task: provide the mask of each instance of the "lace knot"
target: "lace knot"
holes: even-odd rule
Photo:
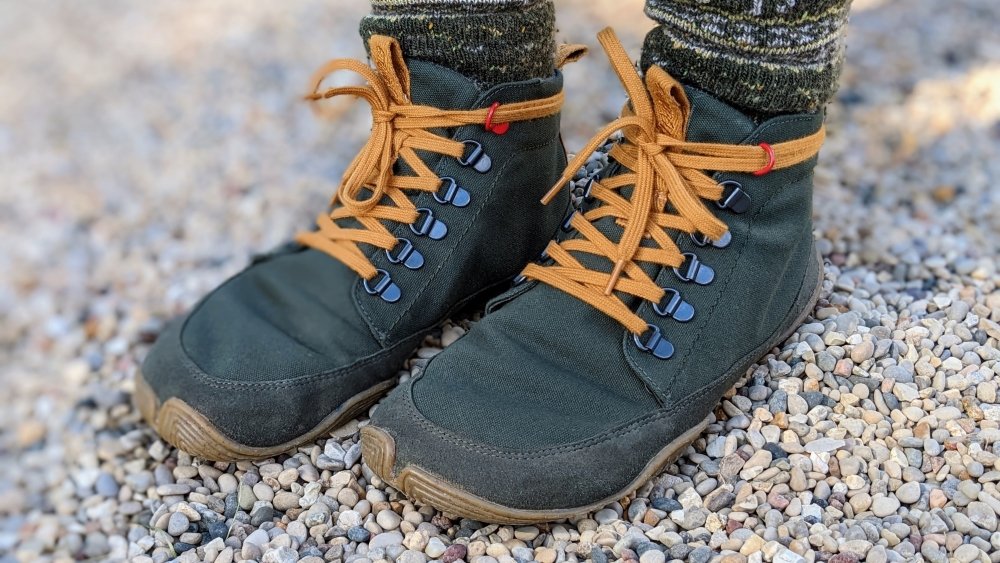
[[[396,118],[398,114],[387,110],[373,109],[372,112],[373,124],[387,124],[392,122]]]
[[[638,145],[642,150],[644,154],[651,158],[663,153],[667,148],[655,142],[645,142]]]
[[[614,318],[634,334],[641,334],[648,326],[616,293],[629,295],[656,302],[665,293],[638,263],[647,263],[662,267],[677,267],[685,261],[669,230],[720,238],[729,229],[704,202],[720,199],[721,189],[707,171],[754,173],[766,164],[766,170],[788,168],[816,155],[824,139],[824,129],[801,139],[766,146],[767,158],[762,162],[761,146],[701,143],[685,140],[691,108],[682,85],[658,67],[652,67],[643,80],[610,27],[598,36],[629,98],[621,116],[603,129],[576,155],[561,178],[542,200],[548,204],[603,143],[620,130],[624,140],[611,149],[609,157],[622,166],[614,176],[591,183],[591,195],[599,203],[572,220],[580,235],[551,245],[547,250],[551,265],[528,264],[522,275],[548,284],[574,296]],[[603,257],[610,272],[586,268],[576,253]],[[612,221],[619,226],[617,241],[610,240],[607,230],[595,225],[602,221]]]
[[[331,202],[330,211],[318,215],[316,231],[298,234],[296,240],[301,244],[319,250],[339,260],[367,281],[379,274],[370,257],[371,251],[358,246],[364,244],[386,250],[392,250],[398,242],[385,223],[412,224],[421,217],[406,191],[436,192],[442,181],[421,159],[417,150],[460,158],[464,151],[463,143],[432,133],[433,129],[445,129],[484,123],[488,109],[448,110],[414,104],[410,93],[411,79],[399,42],[392,38],[376,35],[368,41],[373,67],[352,59],[336,59],[325,64],[315,73],[311,82],[312,90],[305,98],[317,104],[323,100],[346,96],[362,99],[371,107],[373,125],[370,137],[346,170]],[[514,122],[551,116],[560,110],[564,98],[561,92],[547,98],[507,104],[494,111],[496,120]],[[320,91],[328,75],[347,70],[360,76],[366,84],[359,86],[339,86]],[[395,164],[401,158],[413,175],[402,177],[394,173]],[[337,224],[340,220],[352,220],[350,228]]]

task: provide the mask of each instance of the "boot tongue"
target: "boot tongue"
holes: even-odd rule
[[[684,86],[684,90],[691,107],[687,125],[687,140],[694,142],[740,144],[756,129],[757,125],[752,119],[723,102],[704,92],[692,87]],[[613,242],[617,242],[623,234],[623,229],[613,217],[607,217],[595,222],[595,227]],[[589,254],[573,253],[588,268],[606,273],[612,271],[613,265],[608,259]],[[644,271],[651,276],[655,275],[658,265],[639,263]],[[629,197],[632,187],[625,187],[621,191],[624,196]],[[655,247],[655,244],[649,239],[644,239],[643,246]]]

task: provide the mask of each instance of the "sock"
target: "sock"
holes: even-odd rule
[[[453,69],[485,86],[534,78],[546,78],[554,74],[555,30],[555,12],[552,0],[372,0],[372,13],[362,19],[360,32],[365,41],[374,33],[395,37],[401,43],[405,57],[432,62]]]
[[[660,24],[646,36],[641,63],[643,70],[657,64],[682,82],[701,89],[756,116],[816,111],[825,105],[836,91],[843,63],[847,20],[851,0],[647,0],[646,14]]]

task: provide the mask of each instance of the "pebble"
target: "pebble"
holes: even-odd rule
[[[375,535],[369,543],[369,549],[385,548],[396,545],[402,545],[404,537],[400,532],[386,532],[384,533]]]
[[[94,2],[60,15],[52,3],[13,5],[10,21],[35,21],[29,32],[13,30],[16,47],[6,61],[15,94],[0,101],[0,166],[13,183],[0,230],[9,241],[7,283],[0,290],[0,341],[16,343],[18,352],[0,375],[8,399],[0,417],[12,448],[0,448],[0,481],[0,552],[24,561],[262,562],[543,563],[582,561],[741,563],[988,561],[1000,550],[998,348],[1000,312],[997,206],[996,110],[997,74],[976,38],[993,36],[996,8],[986,0],[942,12],[933,0],[888,4],[855,13],[847,70],[828,117],[830,130],[817,176],[814,234],[825,264],[822,294],[808,321],[746,373],[689,449],[626,503],[611,502],[596,513],[555,525],[507,526],[450,518],[406,499],[372,474],[361,458],[359,438],[365,415],[312,442],[263,462],[215,463],[193,458],[154,436],[130,403],[135,373],[166,321],[238,269],[249,251],[276,244],[300,226],[303,201],[321,201],[330,194],[323,168],[347,162],[366,129],[350,123],[336,131],[345,138],[329,153],[327,125],[299,118],[297,82],[282,75],[300,69],[302,55],[322,57],[306,28],[315,3],[281,16],[267,3],[245,5],[236,15],[202,11],[201,27],[227,29],[225,49],[244,54],[245,65],[221,65],[218,52],[190,59],[191,33],[162,0],[114,12]],[[399,375],[409,380],[443,348],[458,341],[477,321],[458,318],[430,336]],[[595,109],[566,131],[569,143],[617,109],[612,98],[591,87]],[[365,7],[352,7],[322,32],[358,47],[353,28]],[[590,57],[579,75],[612,78],[598,57]],[[103,43],[86,40],[73,22],[98,22]],[[609,159],[597,153],[574,183],[574,190]],[[218,92],[233,92],[222,106],[204,103]],[[99,49],[120,43],[128,30],[129,50]],[[567,29],[581,17],[566,9]],[[156,25],[163,33],[133,33]]]
[[[437,559],[443,556],[447,549],[447,546],[437,537],[431,537],[424,550],[425,554],[432,559]]]
[[[117,496],[120,489],[119,485],[112,475],[103,472],[98,475],[95,485],[95,489],[98,495],[108,498],[112,498]]]
[[[618,514],[614,510],[608,509],[603,510],[599,511],[594,515],[594,519],[601,525],[605,525],[613,522],[618,519]]]
[[[181,512],[174,512],[169,518],[167,528],[167,532],[171,535],[176,537],[187,531],[190,523],[189,519]]]
[[[284,491],[276,493],[272,502],[274,508],[279,511],[284,512],[299,507],[300,495]]]
[[[290,548],[282,546],[265,552],[261,560],[261,563],[296,563],[299,559],[298,553]]]
[[[379,512],[376,517],[376,522],[385,530],[394,530],[398,528],[402,520],[400,516],[391,510],[386,509]]]
[[[347,536],[351,541],[358,542],[365,542],[369,540],[370,534],[366,529],[360,526],[354,526],[348,529]]]
[[[826,438],[822,438],[808,442],[805,446],[805,451],[813,453],[825,453],[834,451],[845,446],[846,444],[845,440]]]
[[[880,496],[873,497],[871,508],[873,513],[878,517],[883,518],[895,513],[900,508],[900,500],[892,496]]]
[[[996,511],[984,502],[970,502],[966,508],[968,518],[979,527],[985,530],[992,532],[997,530],[997,525],[998,521]]]
[[[441,561],[444,563],[455,563],[455,561],[463,560],[466,556],[467,552],[467,547],[462,544],[454,544],[449,546],[441,556]]]
[[[895,492],[895,496],[901,503],[910,504],[917,502],[921,495],[921,491],[919,483],[913,482],[902,484]]]

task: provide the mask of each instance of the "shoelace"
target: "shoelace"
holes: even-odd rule
[[[457,158],[462,158],[467,147],[462,142],[437,136],[429,130],[487,123],[502,124],[548,117],[558,112],[563,104],[563,92],[543,99],[494,106],[490,108],[469,111],[447,110],[413,104],[410,98],[410,76],[399,42],[386,36],[373,36],[368,43],[374,68],[354,59],[334,59],[323,65],[311,78],[312,92],[305,97],[313,102],[345,95],[363,99],[371,106],[373,123],[369,139],[347,169],[331,203],[330,212],[318,215],[316,231],[299,234],[295,239],[301,244],[321,251],[339,260],[366,280],[375,278],[379,272],[358,244],[363,243],[389,251],[399,242],[382,221],[413,225],[421,215],[405,191],[436,193],[443,181],[420,159],[416,151],[425,151]],[[340,71],[350,71],[363,77],[366,85],[334,87],[319,91],[323,83],[330,75]],[[394,165],[400,157],[416,175],[400,176],[394,174]],[[338,225],[337,221],[352,218],[358,221],[360,228],[348,228]]]
[[[576,213],[570,223],[580,237],[548,244],[547,252],[551,265],[529,264],[522,274],[525,278],[538,280],[572,295],[612,317],[638,336],[649,326],[614,293],[629,294],[657,304],[666,292],[640,268],[639,262],[679,268],[685,259],[667,231],[698,233],[717,241],[729,228],[707,208],[703,200],[719,201],[724,191],[705,171],[754,173],[758,175],[799,164],[817,154],[826,135],[823,129],[807,137],[773,145],[733,145],[685,141],[690,106],[681,84],[658,67],[651,67],[644,81],[610,27],[599,34],[600,41],[630,100],[620,117],[599,132],[568,166],[564,175],[542,201],[547,204],[564,187],[592,153],[616,132],[621,131],[624,139],[608,154],[627,170],[601,182],[593,182],[590,195],[599,203],[584,214]],[[588,269],[571,253],[575,252],[601,256],[615,265],[610,273]],[[613,217],[624,230],[618,243],[609,240],[593,223],[608,217]],[[627,199],[618,190],[632,185],[632,191]],[[655,246],[642,244],[648,237]]]

